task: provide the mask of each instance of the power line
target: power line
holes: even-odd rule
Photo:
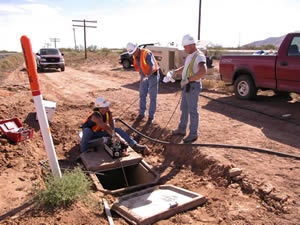
[[[97,21],[90,21],[83,19],[85,20],[72,20],[72,22],[79,22],[84,24],[82,25],[74,25],[73,23],[73,27],[83,27],[84,29],[84,41],[85,55],[85,59],[87,59],[86,41],[86,28],[98,28],[95,26],[87,26],[86,23],[97,23]]]

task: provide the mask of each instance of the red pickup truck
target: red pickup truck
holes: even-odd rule
[[[280,46],[277,54],[271,55],[225,55],[221,57],[219,68],[220,72],[221,78],[225,83],[229,83],[234,86],[235,96],[240,99],[251,99],[255,98],[258,89],[266,90],[271,89],[277,92],[293,92],[300,93],[300,33],[288,33]]]

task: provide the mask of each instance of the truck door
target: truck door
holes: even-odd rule
[[[300,38],[300,34],[296,34],[292,39],[288,47],[285,52],[282,53],[284,54],[278,55],[277,63],[276,63],[277,86],[278,90],[294,92],[300,92]]]

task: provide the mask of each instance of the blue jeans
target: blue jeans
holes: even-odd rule
[[[144,77],[143,74],[141,77],[140,86],[139,88],[140,102],[139,114],[144,116],[145,114],[147,102],[147,95],[149,91],[150,102],[149,111],[149,118],[154,118],[154,115],[156,111],[157,97],[158,92],[159,80],[160,76],[158,71],[157,73],[159,74],[155,75],[151,75],[147,80],[142,81]]]
[[[84,128],[82,138],[80,144],[80,152],[84,152],[88,149],[88,145],[89,141],[98,138],[111,136],[105,131],[101,131],[94,132],[89,128]],[[137,142],[130,137],[127,133],[120,128],[115,128],[115,132],[119,134],[128,144],[130,147],[134,146]]]
[[[186,85],[184,88],[182,92],[181,108],[181,112],[182,112],[178,129],[183,130],[181,131],[186,131],[186,129],[189,117],[190,115],[190,131],[189,135],[192,136],[198,136],[199,112],[198,114],[198,102],[199,96],[201,89],[201,83],[197,82],[192,82],[194,83],[190,83],[190,88],[189,92],[186,92]]]

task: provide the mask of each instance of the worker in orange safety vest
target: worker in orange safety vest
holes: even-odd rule
[[[146,151],[148,154],[148,147],[144,145],[139,144],[133,139],[124,131],[120,128],[115,128],[113,117],[111,111],[109,110],[110,102],[106,101],[103,97],[97,97],[95,103],[95,107],[92,112],[84,121],[81,127],[83,128],[82,132],[82,136],[80,144],[80,151],[85,152],[88,148],[88,144],[90,140],[103,137],[116,138],[116,133],[120,135],[120,137],[124,139],[127,143],[130,146],[137,152],[146,154]]]
[[[127,45],[127,50],[129,54],[133,56],[134,66],[136,70],[140,73],[140,81],[139,94],[140,100],[139,111],[139,115],[136,120],[141,120],[144,118],[146,109],[147,101],[147,96],[149,92],[150,102],[148,118],[147,123],[152,123],[156,110],[159,81],[160,76],[159,72],[159,68],[158,64],[151,51],[145,48],[141,49],[136,45],[130,42]]]

